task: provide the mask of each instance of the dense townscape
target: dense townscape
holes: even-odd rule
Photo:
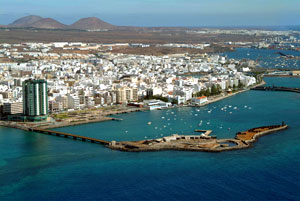
[[[199,106],[224,98],[235,92],[246,89],[258,84],[262,81],[261,77],[257,72],[257,68],[260,64],[257,60],[243,59],[239,60],[227,58],[225,54],[216,53],[220,51],[234,51],[234,48],[241,47],[256,49],[299,50],[299,42],[298,31],[276,31],[240,29],[236,30],[205,29],[201,30],[190,30],[184,31],[190,35],[217,34],[233,36],[246,36],[261,39],[250,42],[242,40],[238,41],[193,43],[128,43],[47,42],[0,43],[0,68],[1,76],[0,95],[1,115],[4,119],[21,114],[26,114],[26,108],[33,107],[33,116],[41,116],[41,112],[36,112],[36,108],[41,106],[40,102],[26,106],[26,102],[32,102],[32,100],[23,100],[31,91],[43,88],[42,95],[37,95],[33,92],[27,97],[46,96],[42,101],[44,108],[40,108],[44,115],[101,108],[109,108],[113,106],[133,106],[152,110],[182,105]],[[278,52],[278,58],[293,59],[296,66],[298,58]],[[31,79],[30,89],[25,93],[24,82]],[[152,54],[154,51],[161,51],[162,54]],[[290,72],[283,72],[283,76]],[[40,83],[46,83],[36,87]]]
[[[62,42],[58,43],[49,43],[1,44],[1,56],[16,59],[32,58],[27,62],[12,62],[0,64],[2,80],[0,101],[3,106],[2,112],[8,114],[22,113],[22,83],[29,79],[40,79],[47,80],[48,86],[49,112],[57,112],[67,110],[75,110],[96,107],[103,107],[115,104],[141,103],[145,99],[157,97],[162,100],[178,104],[185,104],[190,103],[199,104],[199,98],[195,96],[202,91],[214,89],[224,93],[230,92],[239,86],[247,87],[256,84],[256,78],[245,74],[255,65],[255,61],[240,62],[217,55],[196,55],[180,54],[164,56],[148,56],[105,53],[91,54],[69,53],[48,53],[52,48],[71,49],[93,49],[112,48],[121,44],[106,45],[98,44],[76,43]],[[194,74],[200,76],[186,76],[186,74]],[[150,101],[144,101],[145,105]],[[156,103],[162,105],[161,101]]]

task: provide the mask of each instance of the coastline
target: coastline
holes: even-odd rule
[[[42,126],[38,128],[47,129],[58,128],[72,126],[80,125],[85,124],[102,122],[104,121],[119,120],[116,118],[108,117],[111,115],[122,114],[127,113],[144,111],[148,111],[148,109],[144,108],[126,108],[125,110],[117,111],[110,111],[104,114],[103,115],[102,117],[94,120],[86,120],[79,122],[65,122],[61,124],[52,125]],[[250,88],[244,89],[224,96],[218,97],[208,101],[208,102],[199,106],[200,107],[201,107],[220,101],[224,99],[229,98],[240,93],[241,93],[245,92],[249,90],[253,87],[261,86],[266,84],[266,83],[263,79],[262,82]],[[188,107],[196,107],[194,106],[188,105]],[[165,108],[168,109],[173,109],[171,108]],[[181,106],[176,106],[179,107],[183,107]]]
[[[95,123],[107,121],[119,121],[123,119],[121,119],[113,117],[108,117],[111,115],[123,114],[127,113],[144,111],[147,109],[143,108],[127,108],[129,107],[116,111],[111,111],[100,113],[99,111],[95,113],[91,113],[89,114],[90,116],[84,119],[75,121],[74,120],[62,121],[56,121],[53,119],[52,121],[44,122],[39,122],[35,123],[31,122],[24,122],[4,121],[0,121],[0,126],[19,129],[27,131],[33,128],[48,129],[65,127],[74,126],[85,124]]]
[[[100,111],[94,110],[96,111],[89,112],[87,117],[83,118],[82,117],[78,117],[77,116],[78,120],[64,120],[58,121],[54,119],[52,121],[46,122],[37,123],[23,122],[0,121],[0,126],[2,126],[19,129],[25,130],[27,131],[32,128],[49,129],[65,127],[74,126],[85,124],[95,123],[107,121],[118,120],[123,120],[121,119],[116,118],[112,117],[108,117],[111,115],[114,115],[127,113],[145,111],[149,110],[145,108],[129,107],[125,107],[123,108],[116,108],[119,110]],[[263,79],[262,82],[246,89],[241,90],[233,93],[218,97],[213,97],[213,99],[209,100],[205,103],[198,106],[193,105],[189,105],[177,106],[178,107],[202,107],[222,100],[247,91],[251,89],[252,87],[256,87],[261,86],[266,84],[266,83]],[[76,111],[80,114],[81,111]],[[171,108],[166,108],[169,109],[173,109]]]
[[[134,112],[139,112],[147,110],[148,109],[142,108],[124,108],[123,110],[117,111],[110,111],[103,114],[101,116],[91,120],[92,119],[85,119],[81,121],[73,122],[62,122],[50,125],[42,126],[41,126],[38,128],[44,129],[48,129],[65,127],[74,126],[85,124],[95,123],[107,121],[121,121],[122,119],[112,117],[108,117],[112,115],[131,113]]]
[[[210,104],[213,103],[220,101],[227,98],[231,97],[240,93],[242,93],[250,90],[251,88],[265,85],[266,83],[263,79],[262,82],[253,86],[249,88],[245,89],[229,94],[228,94],[224,96],[218,97],[211,100],[209,100],[205,103],[197,106],[190,106],[193,107],[202,107]]]

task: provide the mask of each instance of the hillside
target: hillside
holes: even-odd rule
[[[23,17],[16,20],[12,23],[8,25],[8,27],[19,28],[30,28],[51,29],[68,29],[89,30],[93,30],[114,29],[118,27],[113,25],[112,25],[99,19],[100,18],[92,17],[84,18],[80,19],[71,25],[67,25],[63,24],[56,20],[51,18],[43,18],[39,16],[34,15],[30,15],[30,16]]]
[[[44,18],[41,18],[43,17],[32,15],[24,17],[18,19],[13,22],[14,23],[9,24],[9,26],[14,27],[29,27],[34,23]]]
[[[42,19],[41,19],[31,24],[31,27],[37,28],[50,29],[64,29],[68,28],[68,26],[61,23],[51,18],[44,18]]]
[[[70,28],[74,29],[87,30],[91,30],[108,29],[112,29],[116,27],[99,19],[95,17],[90,17],[88,18],[83,18],[79,20],[71,25],[70,24]]]
[[[29,16],[23,17],[19,19],[8,25],[9,27],[28,28],[30,27],[48,29],[64,29],[68,27],[68,26],[61,23],[51,18],[43,18],[39,16],[31,15]]]

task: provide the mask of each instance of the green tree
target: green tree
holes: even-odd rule
[[[178,100],[177,99],[173,99],[171,103],[174,105],[175,103],[177,105],[178,104]]]
[[[204,93],[203,95],[208,96],[212,95],[211,94],[210,90],[208,89],[210,88],[207,88]]]
[[[214,85],[212,85],[211,90],[211,95],[216,95],[218,92],[217,87]]]
[[[245,87],[246,86],[242,83],[240,82],[242,81],[239,81],[238,88],[241,89]]]

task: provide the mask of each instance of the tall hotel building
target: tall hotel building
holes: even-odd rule
[[[47,82],[44,80],[36,80],[30,79],[23,82],[23,112],[24,116],[27,120],[34,121],[46,120],[48,113],[48,101],[47,86]]]

